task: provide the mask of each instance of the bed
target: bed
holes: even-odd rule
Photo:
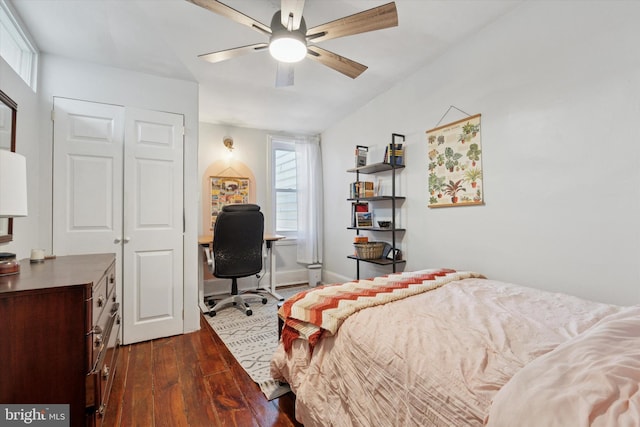
[[[270,364],[273,379],[288,383],[296,396],[296,418],[306,426],[490,426],[494,427],[535,426],[640,426],[640,306],[623,307],[588,301],[564,294],[552,293],[488,279],[476,273],[441,269],[409,272],[342,284],[319,287],[292,297],[281,306],[279,314],[284,321],[281,340]]]

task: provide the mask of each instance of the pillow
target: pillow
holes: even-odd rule
[[[640,306],[632,306],[606,317],[586,331],[531,362],[514,375],[494,397],[485,425],[492,427],[587,426],[598,427],[602,426],[631,427],[640,426]]]

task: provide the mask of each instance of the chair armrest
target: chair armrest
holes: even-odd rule
[[[211,247],[207,246],[202,248],[205,254],[207,261],[207,263],[210,268],[213,267],[213,261],[210,248]]]

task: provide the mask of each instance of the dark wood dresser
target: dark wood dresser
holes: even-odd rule
[[[0,277],[0,402],[6,404],[70,404],[70,426],[101,426],[116,368],[117,356],[120,340],[120,309],[116,301],[115,254],[91,254],[59,257],[39,264],[31,264],[28,259],[20,261],[20,274]]]

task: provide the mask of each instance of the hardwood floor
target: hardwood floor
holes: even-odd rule
[[[290,393],[269,402],[259,389],[237,362],[205,320],[201,317],[201,330],[196,332],[121,347],[117,371],[103,425],[107,427],[132,426],[154,427],[165,426],[220,426],[259,427],[276,426],[280,427],[303,426],[294,419],[294,395]]]

